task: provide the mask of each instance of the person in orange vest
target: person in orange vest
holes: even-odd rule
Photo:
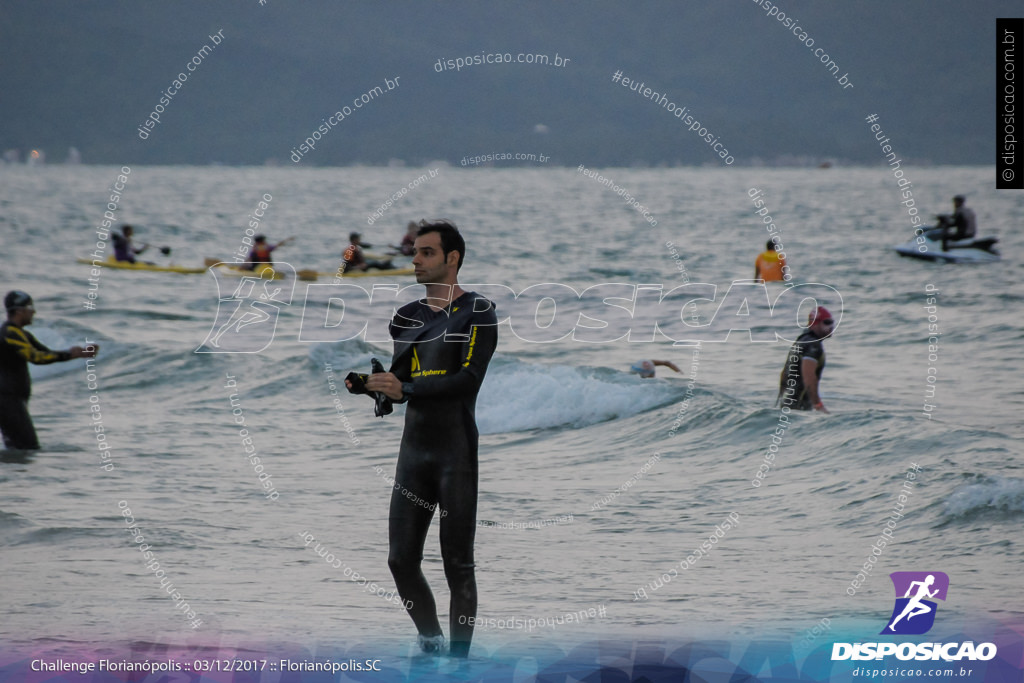
[[[784,271],[788,271],[785,256],[777,251],[778,244],[769,239],[766,244],[766,251],[760,254],[755,261],[755,279],[767,281],[781,281],[785,280]]]
[[[272,264],[272,260],[271,253],[276,249],[287,244],[295,238],[289,237],[274,245],[268,244],[264,235],[258,235],[254,237],[255,243],[249,253],[248,260],[250,264],[246,269],[254,270],[260,263]]]

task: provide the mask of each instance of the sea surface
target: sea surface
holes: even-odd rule
[[[887,168],[775,169],[597,169],[648,209],[655,226],[611,188],[570,168],[460,168],[437,164],[428,168],[299,168],[133,167],[117,203],[116,222],[136,225],[136,241],[172,247],[170,258],[147,252],[154,260],[201,267],[204,259],[231,260],[264,193],[273,197],[258,226],[272,240],[297,237],[274,255],[295,268],[334,272],[350,231],[359,230],[376,251],[400,240],[408,220],[445,217],[456,222],[468,240],[462,283],[505,285],[516,292],[548,282],[583,290],[598,284],[715,284],[716,295],[693,320],[709,323],[733,282],[748,279],[769,235],[749,196],[760,188],[798,284],[826,284],[838,294],[828,304],[840,322],[827,348],[822,395],[832,414],[792,414],[783,422],[773,405],[788,343],[763,339],[799,335],[795,314],[765,318],[765,299],[751,298],[757,343],[742,329],[688,346],[641,332],[653,322],[638,315],[636,338],[592,344],[568,338],[540,343],[501,324],[498,347],[479,396],[480,488],[476,557],[480,602],[474,649],[486,653],[511,640],[581,642],[598,637],[799,637],[825,619],[833,632],[879,633],[892,608],[894,571],[943,571],[951,578],[941,623],[950,630],[976,622],[1024,624],[1024,460],[1022,450],[1024,194],[994,191],[993,168],[908,168],[921,216],[950,211],[953,194],[966,193],[982,234],[998,236],[1004,260],[984,266],[942,265],[900,258],[890,248],[913,237],[908,211]],[[404,412],[375,419],[370,400],[343,392],[343,375],[391,357],[387,341],[302,341],[298,335],[326,300],[301,281],[285,280],[274,342],[258,353],[198,353],[235,281],[205,273],[183,275],[102,269],[91,286],[87,258],[120,168],[79,166],[0,167],[1,288],[29,291],[39,312],[30,330],[54,349],[96,341],[101,351],[90,371],[83,360],[35,368],[31,409],[44,449],[29,455],[6,453],[0,466],[1,640],[8,650],[60,652],[107,649],[135,642],[284,643],[373,642],[404,653],[416,634],[402,608],[351,580],[339,563],[392,592],[387,562],[387,509]],[[161,567],[202,623],[194,628],[161,585],[124,521],[126,507]],[[447,629],[447,599],[435,518],[423,562]],[[849,590],[898,504],[902,510],[869,575]],[[674,361],[682,373],[661,368],[653,381],[629,373],[630,364],[649,358]],[[242,445],[248,434],[277,495],[269,497]],[[605,615],[532,629],[524,623],[592,609]],[[430,168],[437,171],[369,223],[371,213]],[[551,302],[512,321],[541,334]],[[99,412],[113,466],[104,470],[94,426]],[[709,553],[693,554],[731,515],[739,523],[719,532]],[[408,278],[344,280],[362,286],[416,283]],[[779,427],[782,433],[763,481],[756,477]],[[785,286],[773,282],[766,290],[774,302]],[[417,298],[422,288],[410,287],[398,300]],[[929,314],[938,338],[929,351]]]

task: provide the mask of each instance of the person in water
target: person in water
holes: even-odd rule
[[[418,644],[425,653],[441,653],[445,644],[434,598],[421,569],[424,545],[434,508],[441,507],[440,538],[444,570],[451,596],[449,614],[451,656],[468,657],[477,607],[474,554],[478,484],[478,433],[475,418],[476,397],[497,344],[497,319],[493,303],[478,294],[461,290],[456,276],[464,260],[465,241],[451,222],[420,222],[412,262],[418,283],[426,285],[426,297],[399,308],[389,328],[395,344],[391,371],[370,374],[365,383],[366,391],[379,392],[395,402],[408,402],[389,511],[389,567],[418,632]]]
[[[381,261],[375,260],[367,260],[362,250],[363,245],[361,241],[361,234],[357,232],[352,232],[349,236],[350,243],[343,253],[343,259],[345,263],[345,271],[356,270],[365,271],[371,268],[380,269],[390,269],[393,267],[390,260]]]
[[[631,366],[630,371],[634,373],[639,374],[641,378],[655,378],[656,366],[661,366],[668,367],[678,373],[682,371],[671,361],[657,360],[643,360],[636,363]]]
[[[778,252],[779,245],[770,238],[766,244],[766,250],[757,257],[755,263],[755,272],[754,279],[768,281],[783,281],[787,266],[785,257]]]
[[[953,197],[954,212],[950,215],[942,215],[938,216],[939,223],[937,227],[941,232],[943,251],[948,251],[948,242],[974,238],[976,234],[976,216],[972,209],[965,206],[965,199],[961,194]]]
[[[403,237],[398,248],[401,254],[405,256],[412,256],[414,252],[414,246],[415,240],[419,226],[415,221],[410,221],[407,226],[407,232]]]
[[[807,329],[794,343],[788,353],[786,363],[781,373],[779,392],[776,404],[799,410],[814,410],[828,413],[821,399],[819,391],[820,380],[825,364],[825,353],[822,341],[833,334],[834,321],[828,310],[819,305],[810,315]]]
[[[121,229],[121,233],[113,232],[111,236],[113,243],[115,260],[121,262],[136,263],[136,255],[140,255],[149,248],[149,244],[144,244],[140,247],[135,247],[132,242],[134,231],[132,225],[123,225]]]
[[[98,350],[97,344],[85,348],[74,346],[65,351],[52,351],[23,328],[32,323],[35,312],[32,298],[27,293],[16,290],[7,293],[4,300],[8,320],[0,327],[0,428],[6,448],[28,450],[41,448],[27,407],[31,392],[31,379],[27,363],[46,364],[66,361],[77,358],[92,358]]]
[[[268,244],[264,234],[254,236],[254,244],[248,255],[247,260],[249,264],[246,269],[254,270],[258,264],[272,264],[272,252],[278,248],[284,246],[294,239],[294,237],[289,237],[274,245]]]

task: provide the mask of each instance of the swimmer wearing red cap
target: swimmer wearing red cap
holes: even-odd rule
[[[826,308],[820,306],[809,315],[807,330],[794,343],[789,351],[785,365],[780,376],[780,387],[776,406],[781,402],[782,406],[800,410],[816,410],[829,413],[820,399],[819,384],[825,364],[825,356],[823,341],[833,333],[834,321],[831,314]]]

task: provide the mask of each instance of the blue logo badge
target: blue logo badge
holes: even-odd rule
[[[949,584],[949,578],[944,572],[895,572],[890,574],[894,586],[896,598],[892,614],[881,634],[919,635],[928,632],[933,626],[936,614],[937,604],[933,599],[945,601]]]

